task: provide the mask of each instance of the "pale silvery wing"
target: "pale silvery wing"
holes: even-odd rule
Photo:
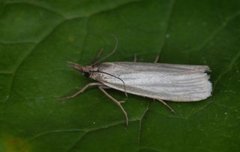
[[[171,101],[178,101],[182,102],[195,101],[199,101],[205,99],[211,95],[212,87],[208,74],[205,72],[209,71],[208,66],[194,65],[163,64],[159,63],[152,63],[130,62],[106,62],[100,64],[97,68],[99,72],[94,72],[90,77],[98,81],[111,88],[132,94],[157,99],[161,99]]]

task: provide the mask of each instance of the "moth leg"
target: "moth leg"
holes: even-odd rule
[[[137,56],[138,55],[134,54],[134,62],[137,62]]]
[[[123,101],[117,101],[122,104],[126,102],[125,100],[121,100]]]
[[[109,87],[104,85],[101,85],[101,88],[104,89],[113,89]],[[127,102],[125,101],[119,101],[117,102],[123,103]],[[126,97],[129,97],[126,95],[125,93]]]
[[[113,89],[109,87],[104,85],[101,85],[101,88],[104,89]],[[127,101],[121,100],[123,101],[117,101],[122,104],[126,102]],[[128,97],[127,95],[126,97]]]
[[[164,101],[160,99],[156,99],[163,104],[171,110],[171,112],[175,113],[175,110],[171,107]]]
[[[70,99],[75,97],[82,93],[88,88],[92,86],[99,86],[103,84],[100,83],[90,83],[86,85],[78,91],[72,95],[61,98],[62,99]]]
[[[109,87],[107,87],[109,86],[102,85],[101,87],[104,89],[113,89]]]
[[[157,55],[154,61],[154,63],[158,63],[159,59],[159,55]]]
[[[109,94],[100,86],[99,85],[99,89],[108,97],[116,104],[118,105],[116,106],[119,106],[125,117],[126,123],[127,127],[128,125],[128,114],[127,113],[121,104],[121,102],[120,102],[113,97]]]

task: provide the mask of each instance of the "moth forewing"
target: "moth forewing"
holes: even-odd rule
[[[171,101],[184,102],[199,101],[205,99],[211,95],[212,87],[211,83],[210,83],[208,74],[205,72],[209,71],[208,66],[190,65],[164,64],[159,64],[132,62],[113,62],[111,63],[107,62],[99,65],[98,68],[98,72],[95,73],[90,77],[96,80],[111,88],[133,94],[146,97]]]

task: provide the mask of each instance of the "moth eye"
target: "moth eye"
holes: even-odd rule
[[[85,72],[82,74],[86,77],[89,77],[90,76],[89,72]]]

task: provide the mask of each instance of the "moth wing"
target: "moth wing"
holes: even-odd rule
[[[205,99],[211,95],[212,87],[209,81],[209,77],[206,72],[209,70],[208,66],[190,65],[165,64],[161,64],[126,62],[114,62],[112,63],[104,63],[99,66],[99,71],[103,72],[100,77],[102,79],[98,81],[100,81],[107,86],[114,89],[137,95],[156,99],[160,99],[172,101],[180,101],[184,102],[191,101],[197,101]]]

